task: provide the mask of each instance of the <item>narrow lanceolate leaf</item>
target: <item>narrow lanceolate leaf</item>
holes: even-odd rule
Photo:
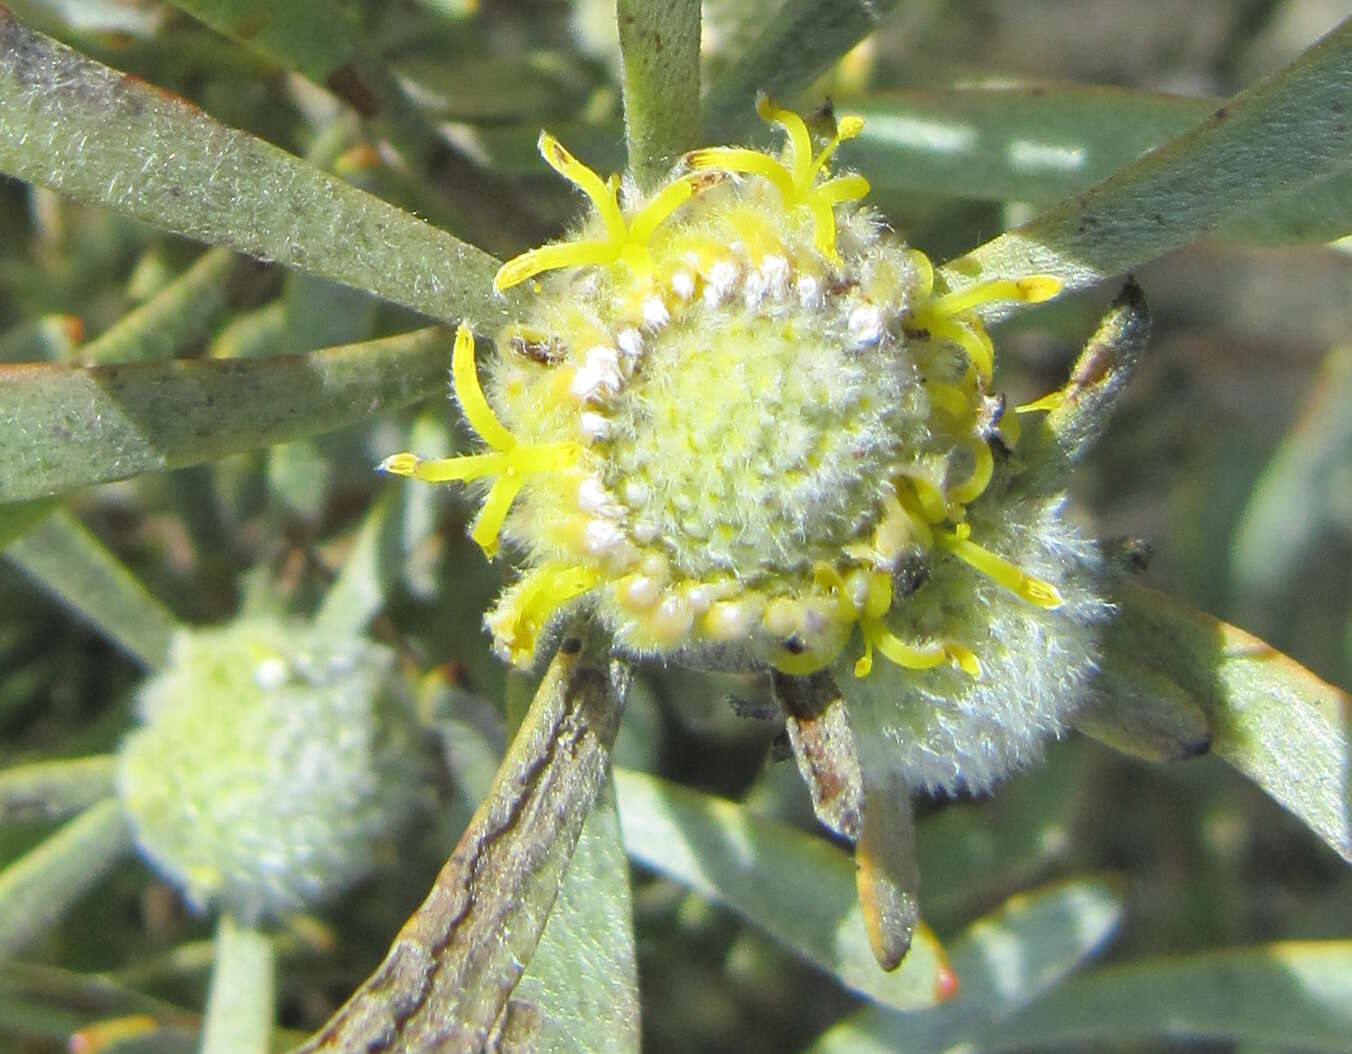
[[[1177,704],[1202,709],[1210,728],[1212,750],[1244,774],[1309,827],[1346,860],[1352,859],[1352,699],[1255,637],[1162,594],[1127,583],[1116,598],[1120,607],[1108,630],[1095,719],[1130,726],[1137,713]]]
[[[16,818],[33,819],[62,819],[112,795],[114,788],[116,761],[111,754],[80,758],[39,761],[15,766],[0,772],[0,821]]]
[[[369,621],[383,605],[389,592],[403,574],[406,539],[403,511],[404,499],[411,489],[391,487],[371,508],[362,523],[351,551],[345,559],[341,573],[326,595],[316,615],[316,624],[326,632],[335,635],[361,635]]]
[[[951,978],[943,950],[927,927],[919,926],[908,954],[898,969],[888,974],[877,967],[857,900],[854,864],[849,855],[832,844],[730,802],[689,790],[639,772],[616,770],[621,824],[628,853],[637,861],[725,905],[849,987],[885,1005],[907,1010],[933,1006],[950,991]]]
[[[271,937],[252,927],[241,925],[227,915],[218,922],[215,943],[215,957],[202,1033],[201,1054],[268,1054],[275,1015],[275,957]]]
[[[227,306],[226,285],[240,258],[228,250],[212,249],[204,253],[185,272],[81,349],[81,361],[90,364],[169,358],[190,343],[206,336],[212,326],[223,314]]]
[[[104,873],[131,843],[121,803],[111,799],[91,807],[0,872],[0,960],[9,959],[59,919],[66,909]]]
[[[1232,549],[1232,568],[1237,584],[1253,597],[1272,596],[1288,585],[1307,561],[1317,560],[1321,544],[1341,531],[1346,522],[1345,491],[1339,481],[1348,464],[1352,464],[1352,415],[1347,412],[1352,400],[1352,344],[1332,350],[1310,389],[1310,399],[1261,477],[1238,528]]]
[[[0,549],[4,548],[13,540],[29,529],[36,522],[56,509],[59,503],[50,499],[0,504]]]
[[[383,964],[299,1053],[364,1051],[370,1054],[404,1054],[483,1050],[507,1038],[495,1029],[544,929],[587,814],[604,781],[630,673],[628,666],[608,656],[608,643],[589,631],[584,639],[566,636],[490,789],[426,899],[398,934]]]
[[[1352,18],[1302,54],[1295,62],[1227,102],[1201,124],[1087,191],[945,266],[945,277],[955,288],[990,278],[1040,272],[1058,275],[1071,289],[1088,286],[1215,231],[1252,210],[1352,168],[1352,122],[1345,111],[1352,88]]]
[[[617,11],[623,70],[624,106],[630,169],[643,187],[650,190],[663,179],[681,154],[696,147],[699,139],[699,92],[700,0],[619,0]]]
[[[745,54],[731,64],[727,73],[710,87],[703,106],[703,126],[706,138],[717,142],[755,123],[753,104],[758,91],[786,97],[808,85],[871,32],[889,15],[897,0],[786,0],[778,11],[764,21],[764,28]]]
[[[628,866],[621,838],[613,785],[605,786],[587,820],[537,950],[511,998],[501,1024],[506,1050],[509,1038],[536,1054],[638,1054],[640,1047],[638,984]]]
[[[934,1054],[954,1048],[978,1050],[984,1037],[998,1034],[1001,1021],[1051,989],[1098,950],[1115,930],[1121,915],[1121,894],[1112,882],[1100,879],[1084,879],[1060,884],[1009,899],[999,910],[977,921],[951,946],[952,964],[958,979],[958,995],[943,1005],[916,1014],[900,1014],[881,1007],[869,1007],[833,1027],[810,1048],[811,1054],[887,1054],[903,1050],[910,1054]]]
[[[171,641],[178,626],[176,619],[93,534],[69,513],[57,512],[36,524],[7,547],[4,555],[34,580],[140,662],[153,669],[164,664],[169,654]]]
[[[1352,940],[1317,942],[1292,942],[1179,957],[1152,959],[1102,969],[1070,981],[1002,1026],[998,1034],[976,1048],[981,1050],[1058,1048],[1086,1050],[1111,1041],[1115,1044],[1153,1039],[1198,1040],[1284,1050],[1346,1052],[1352,1031]]]
[[[100,204],[176,232],[361,288],[434,317],[498,324],[508,320],[507,299],[492,296],[491,285],[498,263],[488,254],[249,135],[223,126],[186,101],[93,61],[23,26],[0,6],[0,171],[88,202]]]
[[[1222,100],[1126,91],[1114,88],[1047,84],[1004,89],[974,89],[939,92],[898,92],[849,101],[847,111],[865,117],[864,131],[840,151],[877,187],[969,198],[1048,205],[1087,189],[1175,136],[1182,135],[1218,109]],[[1227,238],[1273,244],[1332,240],[1352,231],[1352,173],[1344,172],[1303,188],[1296,194],[1276,197],[1230,217],[1216,231]]]
[[[375,341],[263,359],[183,361],[80,367],[45,365],[0,366],[0,502],[20,501],[149,472],[200,463],[231,454],[330,431],[384,410],[400,407],[446,390],[449,336],[436,327]]]

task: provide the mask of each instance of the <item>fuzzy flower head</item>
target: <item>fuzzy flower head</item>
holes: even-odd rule
[[[664,187],[647,196],[592,171],[546,133],[539,140],[544,161],[588,196],[594,215],[573,236],[513,258],[496,276],[498,290],[527,283],[535,294],[531,316],[503,331],[481,388],[472,335],[463,325],[456,338],[452,380],[465,417],[487,445],[483,452],[433,462],[397,453],[382,468],[428,481],[481,481],[488,489],[471,534],[491,557],[504,540],[523,555],[525,570],[486,618],[498,651],[513,664],[530,664],[549,621],[565,606],[586,602],[626,652],[724,668],[769,668],[798,676],[837,666],[895,700],[899,673],[947,699],[939,720],[959,695],[1008,672],[994,628],[1007,608],[1035,650],[1066,604],[1064,555],[1086,555],[1043,501],[1008,519],[987,500],[998,462],[1008,460],[1018,438],[1017,416],[992,389],[993,346],[974,309],[992,301],[1041,301],[1057,293],[1059,281],[1045,276],[988,282],[957,292],[939,291],[929,259],[895,239],[861,203],[870,188],[862,175],[831,171],[835,150],[863,126],[859,118],[839,117],[830,136],[816,142],[803,119],[762,97],[758,112],[786,136],[782,154],[726,146],[691,152]],[[1058,657],[1076,683],[1091,660],[1077,645]],[[1068,624],[1084,622],[1093,604],[1074,589]],[[1056,729],[1056,716],[1019,731],[1020,742]],[[915,783],[953,783],[922,765],[911,776]],[[904,721],[879,731],[900,740]],[[967,709],[989,711],[984,697]]]
[[[334,637],[306,624],[261,618],[212,629],[184,631],[177,637],[170,666],[145,684],[139,699],[143,727],[125,738],[119,754],[119,787],[138,845],[149,861],[197,907],[217,906],[246,922],[302,911],[360,879],[373,866],[375,844],[400,821],[414,801],[408,759],[412,722],[388,690],[392,656],[387,650],[358,638]]]

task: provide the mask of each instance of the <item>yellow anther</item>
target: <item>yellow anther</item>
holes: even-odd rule
[[[1049,583],[1030,575],[1011,562],[977,545],[970,540],[970,525],[960,523],[952,532],[935,532],[936,543],[1011,592],[1036,605],[1047,608],[1057,608],[1063,601],[1057,589]]]
[[[1048,275],[1032,275],[1016,279],[998,279],[975,284],[965,289],[940,296],[926,305],[926,311],[936,318],[951,318],[965,313],[986,303],[1015,301],[1029,303],[1038,303],[1049,299],[1057,294],[1063,285],[1059,278]]]
[[[574,564],[551,563],[538,567],[504,593],[498,605],[485,621],[494,636],[496,646],[513,665],[526,666],[533,660],[539,635],[560,607],[595,586],[599,580],[598,572],[592,568]]]
[[[938,524],[949,518],[950,514],[949,506],[942,491],[926,479],[919,477],[907,477],[917,505],[908,505],[907,497],[904,493],[898,492],[903,506],[909,512],[919,512],[926,524]]]
[[[971,503],[984,491],[992,479],[994,468],[994,458],[989,444],[979,439],[974,438],[965,443],[973,458],[973,468],[967,479],[959,485],[949,489],[949,497],[954,501],[963,505]]]
[[[926,549],[933,547],[933,533],[929,517],[913,487],[903,485],[896,488],[897,503],[908,519],[916,542]],[[942,518],[933,522],[941,522]]]
[[[971,398],[959,388],[936,381],[926,381],[925,391],[934,407],[939,410],[960,421],[964,421],[975,418],[976,409]]]
[[[890,575],[879,572],[870,576],[868,592],[864,609],[864,616],[877,619],[882,617],[892,605],[892,580]]]
[[[817,562],[813,568],[814,583],[834,597],[837,607],[837,613],[841,620],[848,624],[856,620],[860,614],[849,594],[846,583],[836,568],[826,562]]]
[[[915,266],[920,276],[920,284],[917,293],[921,298],[929,297],[933,290],[934,280],[934,270],[933,265],[928,256],[919,250],[911,248],[906,250],[907,255]]]
[[[906,669],[919,670],[930,669],[943,663],[948,657],[945,647],[938,643],[920,646],[908,644],[889,631],[881,619],[875,618],[861,619],[861,628],[866,644],[865,655],[855,665],[855,676],[866,676],[871,669],[872,661],[872,649],[875,648],[896,665]]]
[[[571,154],[551,135],[542,131],[539,141],[540,153],[547,163],[586,194],[595,207],[605,230],[604,238],[554,243],[527,251],[504,264],[495,277],[494,288],[500,292],[545,271],[568,267],[612,264],[622,262],[641,275],[651,274],[653,266],[647,243],[658,226],[699,190],[711,183],[706,175],[685,175],[663,188],[627,223],[618,203],[619,181],[617,175],[605,180]]]
[[[835,135],[815,157],[812,152],[811,137],[804,120],[797,114],[778,106],[766,95],[757,100],[757,112],[763,119],[784,129],[789,143],[789,160],[787,164],[758,151],[740,148],[714,148],[698,150],[686,155],[685,163],[692,168],[717,168],[765,177],[775,186],[786,209],[805,207],[813,218],[815,248],[835,265],[841,262],[835,244],[836,232],[833,209],[836,204],[860,199],[868,193],[869,183],[860,175],[849,175],[815,183],[841,141],[856,136],[864,125],[860,117],[843,117],[838,120]]]
[[[994,362],[994,349],[992,341],[982,325],[974,319],[954,320],[934,315],[931,311],[931,305],[926,305],[912,313],[909,325],[927,331],[931,337],[950,341],[959,345],[968,357],[983,383],[988,384],[992,378]]]
[[[505,451],[516,445],[515,437],[498,419],[489,405],[478,380],[475,353],[475,341],[471,330],[462,323],[457,330],[453,351],[452,368],[453,385],[466,420],[491,448]]]
[[[522,444],[495,416],[478,381],[474,355],[474,338],[468,327],[462,324],[457,330],[452,367],[453,384],[466,419],[491,448],[491,452],[440,459],[425,460],[412,453],[402,452],[387,457],[379,467],[381,471],[427,482],[467,481],[487,476],[497,476],[472,528],[471,536],[490,558],[498,552],[498,535],[526,474],[560,470],[575,464],[582,448],[580,443]]]
[[[1060,408],[1065,403],[1065,394],[1059,390],[1050,393],[1040,398],[1016,407],[1015,413],[1051,412]]]

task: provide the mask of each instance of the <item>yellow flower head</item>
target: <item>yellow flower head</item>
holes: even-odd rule
[[[994,350],[974,310],[990,300],[1040,301],[1057,293],[1058,280],[1042,276],[986,283],[955,293],[936,291],[929,259],[897,242],[859,202],[869,189],[862,175],[830,173],[837,145],[860,132],[861,120],[842,116],[825,142],[815,143],[803,119],[763,98],[758,112],[787,135],[782,157],[743,148],[707,148],[688,154],[670,182],[646,199],[591,171],[546,133],[539,139],[543,159],[589,198],[596,215],[575,235],[510,260],[496,276],[499,291],[529,280],[536,294],[530,318],[501,332],[484,392],[468,327],[458,330],[453,367],[455,389],[466,418],[487,445],[483,452],[434,462],[397,453],[382,468],[428,481],[484,479],[490,484],[472,535],[491,557],[504,537],[524,558],[525,571],[486,618],[499,651],[514,664],[530,664],[540,635],[560,608],[586,601],[628,652],[809,674],[849,654],[855,676],[869,675],[877,653],[898,666],[918,670],[944,666],[979,679],[982,659],[941,616],[919,626],[899,618],[935,561],[956,562],[1030,608],[1052,609],[1062,602],[1057,586],[983,545],[968,516],[1017,438],[1002,400],[991,391]]]

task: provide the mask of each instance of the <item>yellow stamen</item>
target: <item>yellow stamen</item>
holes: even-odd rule
[[[378,468],[382,471],[427,482],[469,481],[487,476],[497,476],[472,529],[471,536],[491,559],[498,552],[498,535],[526,475],[563,469],[575,464],[582,450],[580,443],[522,444],[496,417],[483,392],[476,375],[474,338],[468,327],[462,324],[457,331],[452,367],[453,385],[467,421],[492,449],[488,452],[427,461],[408,451],[388,456]]]
[[[975,417],[975,408],[970,398],[959,388],[939,382],[929,381],[925,385],[925,390],[935,408],[961,421]]]
[[[707,175],[683,176],[663,188],[637,214],[630,223],[626,221],[618,203],[619,180],[616,176],[606,181],[571,154],[550,133],[542,132],[539,141],[540,154],[549,165],[584,192],[592,202],[602,221],[605,237],[556,243],[532,249],[510,260],[499,269],[494,280],[494,289],[500,292],[545,271],[569,267],[623,263],[642,276],[650,275],[654,267],[647,245],[656,228],[695,193],[711,183]]]
[[[859,617],[859,612],[852,601],[844,580],[836,568],[825,562],[818,562],[813,569],[813,576],[815,584],[827,591],[835,600],[839,617],[845,623],[851,623]]]
[[[1065,397],[1063,392],[1059,390],[1050,393],[1031,402],[1015,407],[1015,413],[1051,412],[1060,408],[1065,403]]]
[[[974,459],[972,471],[968,478],[960,485],[950,488],[949,497],[960,504],[965,505],[975,500],[986,488],[992,479],[994,468],[994,458],[989,444],[979,439],[972,439],[966,444]]]
[[[993,374],[994,356],[993,343],[982,325],[975,320],[952,320],[931,315],[929,304],[912,313],[910,325],[928,331],[931,337],[951,341],[959,345],[967,355],[984,384],[989,384]]]
[[[1062,286],[1061,280],[1051,275],[1032,275],[1014,279],[998,279],[975,284],[965,289],[940,296],[925,306],[936,318],[952,318],[987,303],[1005,301],[1036,303],[1048,300],[1059,292]]]
[[[789,143],[789,160],[786,164],[758,151],[741,148],[712,148],[697,150],[685,156],[685,163],[692,168],[718,168],[765,177],[775,186],[786,209],[806,208],[812,217],[814,229],[814,246],[828,260],[839,266],[840,258],[835,243],[834,205],[863,198],[869,191],[868,181],[860,175],[847,175],[813,185],[840,143],[859,134],[863,126],[863,119],[853,116],[839,118],[834,136],[814,158],[810,134],[804,121],[798,114],[778,106],[767,96],[760,96],[756,110],[763,119],[784,129]]]
[[[1036,605],[1047,608],[1057,608],[1063,601],[1058,591],[1052,584],[1028,574],[1016,565],[970,541],[970,525],[960,524],[951,532],[935,532],[936,543],[1008,590]]]
[[[528,665],[533,660],[539,635],[552,617],[564,604],[591,589],[600,579],[595,569],[577,565],[554,563],[538,567],[504,593],[497,607],[486,619],[489,629],[493,632],[496,644],[513,664],[520,666]]]
[[[515,437],[498,419],[490,407],[479,383],[476,366],[474,336],[469,328],[462,323],[457,330],[453,351],[452,370],[453,385],[467,421],[491,448],[505,451],[516,445]]]
[[[907,254],[921,275],[918,295],[923,298],[928,298],[933,291],[934,279],[934,270],[933,265],[927,255],[916,249],[906,249]]]

